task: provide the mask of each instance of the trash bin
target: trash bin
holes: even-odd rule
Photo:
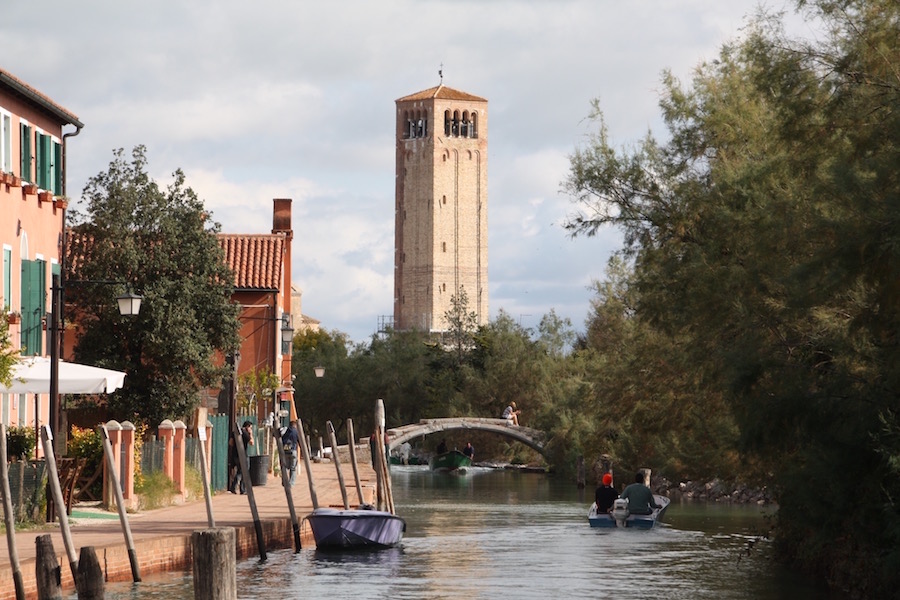
[[[266,485],[269,466],[269,455],[261,455],[259,456],[253,456],[249,457],[250,474],[251,484],[254,486],[262,486]]]

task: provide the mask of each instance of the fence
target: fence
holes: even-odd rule
[[[45,503],[47,477],[45,460],[38,461],[18,461],[9,463],[8,468],[12,504],[16,522],[39,522],[42,518],[42,508]]]
[[[226,489],[228,482],[228,443],[229,435],[227,415],[215,415],[207,418],[212,427],[210,466],[210,488],[215,491]],[[146,474],[164,470],[164,459],[165,443],[155,438],[144,442],[141,457],[141,471]],[[186,465],[191,466],[199,472],[201,456],[199,440],[193,437],[187,437],[185,441],[185,457]],[[257,420],[255,416],[238,416],[238,424],[248,420],[254,423],[256,445],[248,448],[248,455],[253,456],[264,451],[265,446],[259,446],[264,441],[265,429],[260,430],[256,425]]]

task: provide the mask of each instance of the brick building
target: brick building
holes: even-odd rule
[[[488,138],[487,100],[441,85],[396,100],[395,274],[394,291],[394,328],[400,330],[446,331],[445,315],[451,308],[451,298],[464,289],[468,300],[467,310],[476,314],[480,325],[488,322],[487,148]]]

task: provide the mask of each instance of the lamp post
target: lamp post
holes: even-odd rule
[[[50,413],[49,417],[51,430],[58,444],[64,443],[60,439],[59,367],[60,359],[60,324],[63,303],[62,298],[63,289],[60,274],[54,274],[52,278],[51,293],[51,310],[49,327],[50,333],[50,383],[49,387],[50,403]],[[130,291],[116,298],[120,314],[124,316],[133,316],[139,314],[143,297]],[[96,281],[74,280],[66,283],[70,285],[91,284],[122,284],[125,282],[100,280]]]

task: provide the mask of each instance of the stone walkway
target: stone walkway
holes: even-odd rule
[[[190,554],[190,537],[193,531],[209,528],[205,501],[202,497],[192,502],[128,515],[141,575],[168,570],[189,568]],[[93,547],[110,581],[130,580],[132,576],[124,536],[117,512],[105,513],[75,506],[70,521],[71,535],[76,554],[84,547]],[[293,546],[293,531],[285,492],[280,477],[270,476],[265,486],[254,486],[253,491],[268,550]],[[212,500],[215,527],[232,527],[236,529],[238,558],[259,554],[253,518],[247,496],[225,492],[216,494]],[[31,598],[36,598],[35,568],[36,541],[39,536],[49,533],[60,564],[64,589],[74,588],[61,531],[57,523],[46,530],[31,530],[16,533],[16,545],[21,571]],[[312,473],[320,506],[343,506],[336,470],[332,462],[312,464]],[[5,539],[0,550],[0,600],[15,600],[15,587],[9,557],[8,543]],[[301,468],[292,491],[297,516],[300,520],[313,509],[305,471]],[[359,464],[359,470],[364,494],[369,503],[374,500],[375,477],[370,464]],[[359,503],[351,465],[342,464],[342,472],[351,506]],[[307,527],[301,530],[303,547],[315,545]]]

